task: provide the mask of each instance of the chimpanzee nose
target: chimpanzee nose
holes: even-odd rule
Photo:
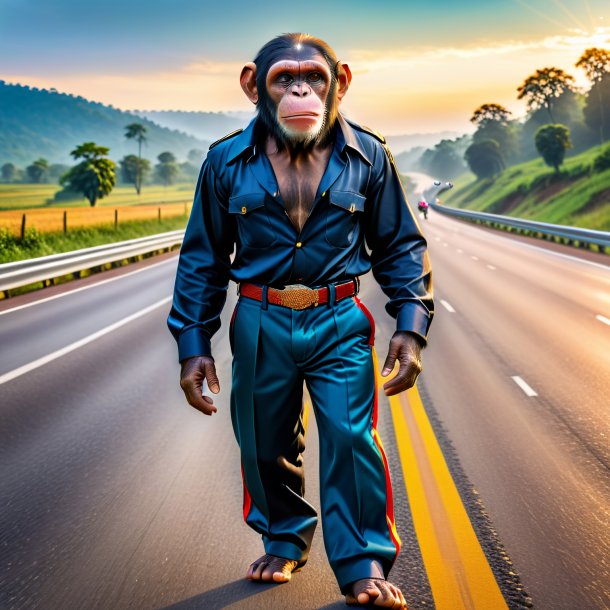
[[[311,92],[309,86],[305,83],[294,83],[292,90],[292,94],[298,96],[303,97],[308,96]]]

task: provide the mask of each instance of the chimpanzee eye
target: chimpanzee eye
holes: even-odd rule
[[[277,76],[276,82],[280,84],[285,85],[290,84],[293,80],[292,76],[287,73],[283,73]]]
[[[322,75],[318,72],[314,72],[310,74],[309,74],[307,78],[307,81],[314,84],[320,83],[322,80]]]

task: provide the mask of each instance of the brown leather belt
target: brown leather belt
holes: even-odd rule
[[[283,289],[268,288],[267,295],[268,303],[279,305],[297,310],[301,310],[312,306],[316,307],[320,304],[326,304],[329,300],[329,289],[325,287],[314,289],[298,284],[287,286]],[[357,294],[358,278],[347,282],[335,285],[336,295],[336,301],[352,296]],[[263,291],[263,287],[259,285],[247,283],[241,283],[239,286],[239,295],[257,300],[262,302]]]

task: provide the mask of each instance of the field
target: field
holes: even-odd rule
[[[16,210],[0,210],[0,229],[6,230],[11,234],[17,236],[31,228],[43,233],[64,231],[64,221],[66,231],[69,232],[77,228],[90,227],[104,225],[122,224],[126,222],[141,220],[157,220],[180,216],[184,217],[189,213],[191,201],[182,203],[166,203],[158,205],[139,205],[110,207],[106,206],[99,207],[45,208],[36,208]],[[21,227],[25,215],[25,227]]]
[[[62,188],[57,184],[0,184],[0,210],[19,210],[27,208],[37,208],[44,207],[49,209],[78,207],[82,206],[89,207],[89,203],[85,198],[58,202],[53,202],[53,196]],[[169,203],[192,202],[195,184],[191,182],[186,182],[165,187],[158,185],[144,185],[141,195],[137,195],[133,186],[118,186],[106,197],[98,201],[95,207],[112,207],[145,204],[153,205]]]
[[[610,231],[610,170],[594,173],[591,168],[594,159],[604,147],[598,146],[566,159],[558,176],[540,159],[509,167],[494,179],[477,180],[470,174],[456,180],[453,189],[443,195],[442,201],[450,206],[518,217],[550,223],[569,225],[601,230]]]

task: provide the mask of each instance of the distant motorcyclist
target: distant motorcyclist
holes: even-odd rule
[[[424,200],[422,200],[418,202],[418,210],[423,213],[425,219],[427,219],[429,204]]]

